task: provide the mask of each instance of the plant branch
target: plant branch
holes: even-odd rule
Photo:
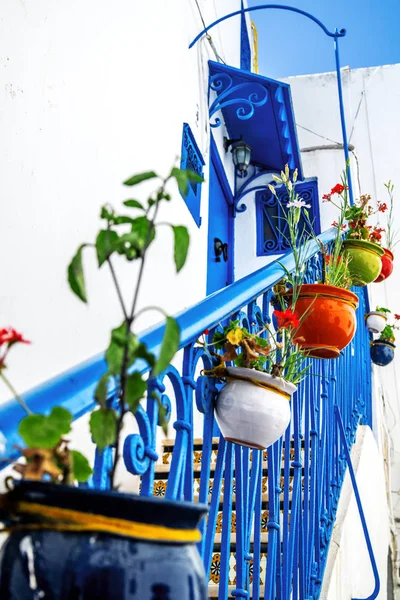
[[[107,263],[108,263],[113,281],[123,313],[125,321],[129,320],[128,319],[128,315],[124,302],[122,294],[119,283],[117,279],[114,267],[111,260],[111,259],[110,255],[107,259]]]
[[[32,412],[26,404],[24,400],[22,398],[17,392],[9,380],[7,379],[2,370],[0,370],[0,378],[3,379],[3,380],[6,385],[10,390],[19,404],[28,414],[32,414]]]
[[[141,261],[130,313],[124,311],[126,327],[126,341],[124,349],[120,378],[119,409],[119,416],[117,421],[116,434],[116,440],[113,464],[110,475],[110,484],[112,491],[114,488],[114,483],[117,466],[120,458],[120,440],[124,417],[127,412],[125,404],[126,385],[128,361],[129,336],[132,324],[137,315],[135,313],[140,290],[142,283],[147,252],[150,245],[160,202],[161,202],[166,184],[171,175],[164,179],[157,193],[157,198],[153,216],[149,223],[143,250],[141,257]]]

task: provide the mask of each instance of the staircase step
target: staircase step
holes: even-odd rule
[[[213,584],[209,584],[208,589],[208,598],[210,599],[214,598],[218,598],[218,585]],[[261,586],[260,587],[260,595],[257,597],[261,600],[265,597],[264,596],[265,586],[263,585]],[[229,586],[228,591],[229,589],[229,594],[234,590],[236,589],[235,586]],[[252,598],[252,586],[250,586],[250,589],[249,598]],[[233,597],[229,595],[229,597],[225,600],[229,600]]]
[[[208,587],[209,591],[213,589],[218,589],[220,578],[220,567],[221,553],[217,551],[213,551],[212,556]],[[229,578],[228,583],[231,589],[235,589],[236,581],[236,563],[235,552],[230,552],[229,569]],[[261,545],[260,562],[260,570],[259,574],[261,586],[265,583],[266,561],[266,545]],[[249,563],[250,584],[252,583],[254,574],[253,571],[253,562],[252,559]]]

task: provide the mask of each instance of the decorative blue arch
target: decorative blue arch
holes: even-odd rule
[[[315,16],[308,12],[292,6],[275,4],[262,4],[262,5],[240,9],[234,12],[228,14],[218,19],[203,29],[194,39],[189,46],[189,50],[198,42],[201,37],[218,24],[226,20],[239,15],[243,15],[247,12],[252,12],[260,10],[275,9],[293,12],[301,15],[311,20],[329,37],[333,38],[334,42],[335,58],[337,78],[339,106],[343,141],[344,152],[347,169],[347,173],[350,199],[350,203],[353,204],[354,200],[350,167],[349,162],[349,152],[344,109],[344,105],[342,84],[340,68],[339,39],[346,35],[346,29],[336,29],[331,31],[318,19]]]

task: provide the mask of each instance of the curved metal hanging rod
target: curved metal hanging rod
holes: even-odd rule
[[[202,36],[215,26],[224,21],[232,17],[249,12],[267,9],[278,9],[298,13],[308,18],[317,24],[324,32],[328,36],[336,39],[340,37],[344,37],[346,34],[346,29],[337,29],[333,32],[329,31],[328,29],[321,21],[311,14],[298,8],[285,5],[273,4],[265,4],[259,6],[243,8],[220,18],[209,25],[201,32],[194,39],[189,46],[189,49],[193,47]]]

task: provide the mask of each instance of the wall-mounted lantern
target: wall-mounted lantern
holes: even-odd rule
[[[245,177],[247,174],[247,170],[250,164],[251,158],[251,147],[247,143],[242,140],[242,137],[238,139],[229,139],[224,136],[224,148],[227,153],[229,146],[233,146],[231,150],[233,163],[235,167],[237,174],[241,177]]]

